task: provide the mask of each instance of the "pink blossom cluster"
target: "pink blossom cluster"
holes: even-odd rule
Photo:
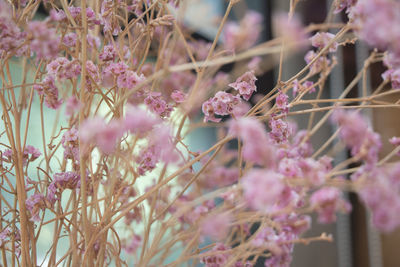
[[[351,150],[353,156],[365,161],[366,163],[373,164],[378,161],[378,154],[380,150],[382,145],[379,134],[372,131],[365,120],[359,112],[355,111],[345,112],[341,110],[335,110],[332,116],[332,121],[337,124],[340,128],[339,133],[340,137]]]
[[[334,4],[335,6],[334,14],[340,13],[342,10],[346,10],[346,12],[349,12],[349,8],[354,5],[356,4],[357,0],[335,0]]]
[[[228,22],[225,27],[224,32],[224,45],[226,49],[231,50],[236,52],[247,49],[256,43],[259,38],[261,31],[262,16],[258,12],[252,11],[248,11],[242,19],[239,24],[235,22]]]
[[[336,221],[336,211],[342,211],[343,213],[347,213],[351,211],[351,207],[350,203],[346,202],[341,196],[341,192],[339,189],[332,187],[326,187],[321,189],[320,189],[312,194],[310,198],[310,204],[313,208],[318,214],[318,221],[321,223],[330,223]]]
[[[400,14],[396,11],[400,8],[400,4],[398,1],[388,0],[367,0],[365,1],[358,1],[354,6],[349,9],[349,16],[354,26],[359,37],[368,43],[372,47],[380,49],[388,52],[385,56],[384,63],[388,69],[385,73],[382,74],[382,78],[385,80],[391,81],[393,88],[400,89],[400,50],[398,45],[398,41],[400,37],[400,30],[396,27],[392,27],[400,22]]]
[[[242,107],[240,95],[244,100],[248,101],[253,93],[256,91],[256,87],[255,83],[257,79],[254,75],[254,71],[248,71],[241,76],[233,83],[228,85],[238,92],[238,95],[234,95],[230,93],[224,91],[220,91],[215,94],[215,96],[206,101],[202,105],[202,110],[205,115],[204,121],[207,122],[207,121],[220,122],[222,118],[216,118],[215,115],[225,116],[231,114],[242,115],[241,110],[247,107]]]
[[[38,93],[39,96],[43,96],[44,98],[44,102],[47,107],[53,109],[58,109],[61,105],[63,103],[62,99],[59,99],[59,92],[55,82],[55,78],[53,76],[49,75],[45,77],[41,83],[38,83],[33,86],[34,90]]]
[[[358,191],[359,195],[366,205],[372,212],[372,222],[375,227],[381,231],[390,232],[397,228],[400,224],[400,186],[400,182],[399,178],[400,170],[400,166],[397,162],[396,164],[382,167],[372,167],[364,165],[355,173],[353,174],[352,179],[361,183],[361,185]]]
[[[30,48],[32,52],[35,52],[38,59],[50,59],[55,58],[58,54],[59,50],[60,38],[56,33],[55,29],[49,27],[46,22],[36,21],[31,21],[28,25],[28,31],[27,29],[28,38],[31,39]]]
[[[21,55],[25,52],[26,48],[24,44],[26,33],[21,31],[17,25],[16,25],[11,16],[12,12],[11,7],[4,2],[6,1],[1,0],[0,3],[0,57],[4,57],[6,54],[14,52],[17,55]]]
[[[200,262],[205,264],[206,267],[219,267],[226,266],[226,265],[229,261],[229,259],[231,255],[231,253],[229,253],[230,247],[229,247],[222,243],[216,243],[210,252],[213,252],[215,255],[210,256],[206,256],[201,259]],[[234,264],[235,267],[250,267],[254,266],[249,262],[244,263],[240,261],[239,261],[235,263]]]
[[[42,155],[42,154],[38,149],[33,146],[29,145],[26,145],[23,151],[22,160],[22,162],[23,166],[27,166],[29,163],[34,161]],[[13,151],[10,149],[6,149],[2,154],[3,158],[0,159],[2,161],[10,163],[13,162]]]
[[[58,10],[52,9],[50,12],[50,19],[57,22],[66,23],[68,22],[68,18],[66,14],[63,10]],[[92,8],[88,7],[86,10],[87,22],[89,27],[92,28],[96,25],[100,25],[100,20],[96,18],[96,14]],[[75,23],[79,24],[83,23],[81,21],[82,14],[81,16],[81,7],[71,6],[67,8],[69,9],[68,10],[75,22]]]
[[[289,17],[287,13],[279,12],[274,14],[273,15],[273,31],[276,37],[280,37],[285,41],[287,45],[294,46],[295,49],[303,49],[307,41],[308,35],[305,30],[300,18],[297,14],[292,15],[294,16]]]
[[[74,172],[65,172],[61,173],[56,173],[53,178],[53,180],[49,185],[47,189],[47,200],[53,205],[56,201],[61,199],[61,194],[65,189],[69,189],[74,190],[80,188],[81,181],[80,180],[80,176],[78,173]]]
[[[61,142],[62,145],[64,149],[64,158],[66,159],[70,159],[76,164],[79,160],[79,134],[77,129],[75,128],[71,128],[71,129],[65,132],[62,137]]]
[[[39,193],[36,193],[32,195],[26,200],[26,207],[29,212],[30,212],[31,216],[31,220],[35,222],[39,222],[40,221],[39,212],[41,210],[43,210],[49,205],[47,200],[46,197]]]
[[[46,66],[47,74],[57,78],[56,79],[60,81],[74,78],[78,77],[81,73],[81,67],[80,63],[76,60],[71,61],[64,57],[58,57],[52,61]]]
[[[292,93],[293,97],[294,97],[299,93],[305,92],[312,93],[316,92],[316,88],[314,87],[314,83],[311,81],[306,81],[301,84],[299,82],[296,78],[293,82]]]

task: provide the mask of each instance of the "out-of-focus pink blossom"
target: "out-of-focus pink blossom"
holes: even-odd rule
[[[398,41],[400,37],[400,30],[396,27],[392,26],[400,24],[400,14],[398,11],[400,7],[400,3],[398,1],[384,0],[364,0],[362,1],[358,1],[354,6],[349,9],[349,18],[353,25],[358,36],[365,41],[371,46],[379,49],[386,50],[388,49],[393,52],[398,53],[400,52]]]
[[[126,113],[124,118],[123,123],[125,130],[129,131],[134,134],[137,134],[142,135],[147,132],[151,130],[154,126],[160,122],[160,120],[147,111],[138,107],[132,106],[128,106],[126,110]]]
[[[276,204],[284,190],[285,186],[282,179],[283,179],[282,175],[273,171],[266,169],[253,169],[243,176],[242,180],[242,184],[244,192],[244,196],[247,203],[251,208],[265,212],[270,211],[275,204]]]
[[[186,94],[181,91],[177,90],[174,90],[171,94],[171,98],[177,103],[181,103],[185,101],[186,97],[187,97]]]
[[[124,246],[125,251],[129,254],[134,254],[139,247],[140,247],[142,243],[142,239],[140,235],[134,234],[131,238],[129,242]]]
[[[308,43],[308,36],[299,17],[296,15],[290,18],[288,17],[287,13],[276,13],[273,17],[273,28],[275,36],[283,38],[288,44],[301,49]]]
[[[262,16],[258,12],[252,11],[248,11],[240,22],[240,25],[235,22],[228,22],[225,27],[223,36],[224,40],[224,45],[226,49],[236,51],[236,52],[247,49],[256,43],[259,38],[262,29],[261,24],[262,20]]]
[[[103,153],[108,154],[112,153],[115,149],[116,143],[122,136],[124,130],[123,126],[120,121],[114,120],[110,121],[109,123],[105,123],[101,118],[95,117],[96,118],[87,119],[81,126],[79,130],[79,134],[81,139],[84,143],[88,144],[94,141],[98,147]]]
[[[201,231],[202,235],[208,236],[214,240],[222,240],[228,233],[232,219],[231,215],[227,213],[220,213],[222,214],[210,215],[203,219],[202,223],[201,224]]]
[[[310,205],[317,211],[318,215],[318,221],[321,223],[330,223],[336,220],[336,211],[349,212],[351,211],[351,205],[343,199],[341,197],[341,193],[339,189],[331,187],[325,187],[313,193],[310,199]]]
[[[351,150],[352,155],[371,163],[377,162],[378,158],[378,153],[382,145],[381,143],[379,134],[375,133],[369,128],[367,122],[366,124],[365,118],[361,116],[359,112],[355,111],[350,111],[346,112],[341,110],[335,110],[332,116],[332,122],[337,123],[340,128],[339,133],[340,137]]]
[[[82,104],[75,96],[71,96],[71,97],[67,99],[65,108],[65,112],[68,117],[72,116],[73,115],[81,109],[82,105]]]
[[[229,125],[229,130],[232,135],[240,138],[243,142],[243,147],[242,151],[244,159],[264,166],[275,166],[275,148],[268,136],[265,129],[264,125],[255,118],[246,117],[242,117],[235,120],[232,120]]]
[[[335,6],[335,8],[334,13],[337,14],[341,12],[342,10],[346,9],[346,13],[348,10],[348,8],[355,4],[358,1],[356,0],[335,0],[334,4]]]
[[[49,27],[49,26],[46,22],[38,21],[32,21],[28,23],[28,34],[31,36],[32,40],[30,44],[30,49],[35,52],[38,59],[51,59],[56,57],[59,51],[60,38],[57,35],[55,29]]]

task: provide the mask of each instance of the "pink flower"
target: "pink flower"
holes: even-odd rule
[[[47,206],[46,199],[43,195],[39,193],[36,193],[32,195],[26,200],[26,207],[29,212],[30,212],[31,216],[31,221],[38,222],[40,221],[39,212],[40,210],[44,210]]]
[[[3,246],[6,242],[7,244],[7,242],[12,231],[11,231],[10,227],[7,227],[3,229],[0,233],[0,246]]]
[[[335,4],[334,2],[335,8],[334,13],[336,14],[341,12],[342,10],[347,9],[356,3],[357,0],[335,0]]]
[[[255,44],[259,38],[261,31],[262,16],[258,12],[252,11],[248,11],[240,22],[240,25],[235,22],[228,22],[225,27],[223,37],[224,41],[224,45],[228,50],[232,50],[237,52],[248,48]]]
[[[280,173],[286,177],[300,177],[302,173],[300,167],[299,168],[297,159],[287,158],[285,158],[281,160],[280,159],[278,168],[279,172]]]
[[[68,98],[66,102],[66,110],[65,112],[68,117],[72,116],[74,114],[79,111],[82,106],[82,104],[75,96],[71,96],[73,97]]]
[[[229,84],[229,86],[238,91],[239,91],[239,93],[245,100],[249,100],[249,99],[253,93],[257,90],[255,83],[257,79],[254,75],[254,71],[248,71],[241,76],[233,83]]]
[[[204,122],[208,121],[208,120],[216,122],[220,122],[220,119],[215,118],[215,114],[223,116],[227,115],[232,114],[234,107],[240,103],[240,98],[229,93],[222,91],[218,91],[213,98],[211,98],[203,103],[202,108],[205,115]]]
[[[102,152],[106,154],[110,154],[115,150],[115,146],[118,140],[122,137],[123,131],[123,127],[122,127],[120,122],[116,120],[112,120],[103,127],[99,129],[95,129],[98,131],[96,135],[96,143],[99,148]]]
[[[228,233],[232,219],[232,217],[227,213],[220,213],[222,214],[210,215],[203,219],[203,220],[201,224],[201,231],[202,235],[208,236],[214,240],[222,240]]]
[[[385,80],[390,80],[392,85],[393,89],[400,89],[400,68],[398,69],[390,69],[386,71],[382,74],[382,78]]]
[[[335,35],[328,32],[319,32],[310,38],[311,40],[312,46],[322,49],[327,46],[327,45],[335,36]],[[329,47],[329,52],[335,52],[337,49],[338,44],[339,43],[335,42]]]
[[[132,71],[128,70],[130,71],[126,71],[118,76],[117,81],[117,83],[118,87],[123,88],[132,89],[135,87],[145,79],[144,75],[142,74],[139,76],[136,72]]]
[[[285,186],[282,181],[282,175],[273,171],[266,169],[253,169],[243,176],[242,180],[242,184],[244,192],[244,196],[247,203],[251,208],[265,212],[271,211],[273,206],[275,205],[283,192],[285,188]]]
[[[109,123],[105,123],[101,118],[96,117],[94,118],[88,119],[82,124],[80,128],[79,133],[81,139],[84,143],[88,144],[94,141],[100,150],[105,154],[111,154],[115,149],[116,142],[121,138],[124,130],[123,126],[120,121],[114,120],[110,121]]]
[[[306,89],[304,90],[308,90],[308,93],[314,93],[316,90],[314,86],[314,83],[311,81],[306,81],[301,85]]]
[[[28,23],[28,33],[32,36],[32,40],[30,44],[30,47],[33,52],[35,52],[38,59],[51,59],[57,56],[59,49],[60,38],[56,34],[56,30],[49,27],[49,26],[46,22],[38,21],[32,21]]]
[[[351,111],[345,112],[341,110],[335,110],[332,116],[332,121],[336,123],[340,126],[340,132],[339,130],[340,137],[351,150],[352,155],[371,163],[378,161],[378,153],[382,145],[381,143],[379,134],[373,132],[368,126],[364,118],[356,111]]]
[[[124,248],[128,254],[134,254],[139,247],[141,246],[142,240],[141,236],[136,234],[134,234],[130,240],[130,241],[126,246],[125,244]]]
[[[329,187],[325,187],[313,193],[310,199],[310,205],[317,211],[318,215],[318,221],[321,223],[330,223],[336,221],[336,211],[340,210],[344,212],[350,212],[351,208],[351,204],[347,202],[341,198],[341,193],[338,188]]]
[[[248,102],[240,101],[239,102],[239,103],[233,107],[232,112],[233,116],[236,118],[242,117],[246,115],[249,110],[250,110],[251,106]]]
[[[182,91],[176,90],[174,90],[171,94],[171,98],[177,103],[181,103],[185,101],[186,97],[186,93],[185,95]]]
[[[110,44],[105,46],[104,45],[103,51],[99,54],[99,58],[103,61],[112,61],[116,58],[117,54],[117,52],[115,48],[114,49],[114,45]]]
[[[78,137],[79,139],[79,134],[76,128],[71,128],[71,129],[65,132],[62,137],[61,142],[62,145],[64,149],[64,158],[67,159],[71,159],[76,164],[79,160],[79,142]]]
[[[278,143],[280,143],[288,141],[288,139],[292,132],[292,130],[290,126],[286,121],[279,119],[271,118],[269,121],[269,127],[271,128],[271,132],[269,134],[270,137]]]
[[[252,58],[247,65],[248,68],[255,71],[256,73],[260,71],[260,63],[262,62],[262,58],[258,56],[257,56],[253,58]]]
[[[50,203],[53,204],[57,201],[55,200],[60,200],[61,192],[62,194],[63,190],[68,189],[74,190],[80,188],[80,176],[78,173],[74,172],[65,172],[63,173],[56,173],[53,178],[53,180],[48,187],[47,192],[47,198]]]
[[[77,34],[75,33],[69,33],[65,35],[63,39],[63,43],[67,46],[70,47],[74,47],[76,45],[77,39]]]
[[[317,186],[322,185],[325,181],[326,180],[325,176],[327,175],[328,171],[327,166],[321,163],[322,162],[317,161],[312,158],[302,158],[298,160],[297,164],[298,166],[301,170],[301,177],[305,179],[312,185]]]
[[[276,104],[279,109],[282,113],[283,114],[287,114],[289,110],[288,97],[286,94],[281,91],[279,91],[279,93],[276,99]]]
[[[210,121],[214,122],[218,122],[221,121],[221,118],[216,118],[215,115],[215,111],[213,103],[213,99],[210,99],[206,101],[202,104],[202,110],[205,116],[204,118],[204,122]]]
[[[247,117],[242,117],[235,120],[232,120],[229,124],[229,130],[231,135],[241,138],[243,142],[243,147],[242,151],[244,159],[264,166],[275,166],[275,149],[267,135],[266,130],[262,123],[257,120],[258,119]]]
[[[145,104],[154,112],[162,117],[168,117],[170,114],[172,110],[172,106],[166,103],[166,102],[161,95],[161,93],[156,92],[152,92],[148,94],[148,95],[144,100]]]
[[[147,132],[153,129],[154,126],[160,122],[161,121],[157,118],[153,116],[147,111],[138,107],[132,106],[128,106],[126,112],[125,117],[123,121],[124,128],[126,131],[130,131],[131,133],[136,134],[142,135]]]
[[[33,161],[37,159],[42,153],[36,148],[30,145],[26,145],[24,151],[24,158],[28,159],[29,161]],[[31,155],[30,157],[29,159],[29,155]]]
[[[400,145],[400,137],[393,137],[388,141],[392,144],[398,146]]]
[[[360,197],[366,205],[372,212],[372,223],[379,231],[390,232],[400,226],[400,197],[399,193],[400,189],[400,181],[399,177],[400,171],[400,166],[398,163],[394,165],[377,168],[372,168],[365,165],[359,169],[357,174],[351,178],[359,180],[363,177],[364,183],[362,183],[358,193]]]
[[[296,48],[303,48],[306,43],[308,43],[307,39],[308,37],[306,32],[299,17],[295,15],[289,19],[287,13],[278,13],[273,15],[273,29],[275,36],[283,38],[290,45],[295,45]]]
[[[322,55],[310,66],[310,72],[311,74],[315,74],[320,72],[327,67],[328,67],[331,62],[327,57]],[[318,55],[312,50],[311,50],[307,52],[304,58],[307,64],[311,63],[311,61]]]
[[[400,3],[397,1],[383,0],[365,0],[363,1],[358,1],[354,6],[349,9],[349,17],[355,29],[356,34],[362,39],[366,41],[371,46],[382,50],[386,50],[388,49],[394,52],[399,52],[398,41],[400,37],[400,32],[398,28],[392,26],[400,24],[400,15],[398,11],[400,7]]]

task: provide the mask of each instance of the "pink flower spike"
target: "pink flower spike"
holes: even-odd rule
[[[327,32],[319,32],[309,39],[311,39],[312,46],[322,49],[335,37],[335,35]],[[335,42],[329,47],[329,52],[335,52],[337,49],[338,44],[339,43]]]
[[[68,98],[66,102],[66,110],[65,112],[66,116],[70,117],[71,116],[77,112],[79,111],[82,106],[82,104],[75,96],[71,96],[73,97]]]
[[[400,144],[400,137],[392,137],[389,141],[392,145],[399,146]]]
[[[314,83],[311,81],[306,81],[301,85],[306,89],[304,90],[308,90],[308,93],[312,93],[316,92],[316,88],[314,87]]]
[[[177,90],[174,90],[171,94],[171,98],[177,103],[181,103],[185,101],[186,97],[186,94],[181,91]]]
[[[205,218],[204,219],[201,224],[201,234],[209,237],[216,241],[221,240],[227,236],[231,221],[232,221],[232,217],[227,213],[221,213],[223,214],[210,215]]]
[[[346,202],[345,200],[341,199],[341,193],[339,189],[332,187],[325,187],[313,193],[310,199],[310,205],[317,211],[318,215],[318,221],[321,223],[333,223],[336,219],[336,211],[349,212],[351,211],[351,207],[350,203]]]
[[[128,106],[126,110],[125,119],[124,117],[123,124],[125,131],[129,131],[133,134],[137,134],[142,135],[147,132],[151,130],[154,126],[160,122],[160,120],[147,111],[138,107],[132,106]]]
[[[116,142],[122,137],[123,133],[123,127],[120,122],[121,121],[113,120],[103,127],[104,128],[97,129],[98,133],[96,135],[96,143],[100,150],[105,154],[111,154],[115,149]]]
[[[285,186],[282,181],[283,176],[273,171],[266,169],[251,169],[242,179],[242,183],[244,192],[244,196],[249,206],[254,209],[264,212],[268,212],[272,210],[272,208],[277,202],[284,190]]]
[[[241,138],[243,142],[243,147],[242,151],[244,159],[264,166],[273,167],[276,165],[275,148],[268,136],[265,128],[263,124],[254,118],[248,117],[241,117],[236,120],[232,120],[229,124],[229,131],[233,136]]]
[[[228,85],[229,86],[238,91],[241,96],[247,101],[249,100],[251,96],[257,89],[255,83],[257,79],[254,75],[254,71],[248,71],[238,78],[235,82]]]
[[[288,96],[284,93],[281,91],[279,91],[279,93],[276,99],[276,104],[279,109],[280,109],[283,114],[287,114],[289,110],[288,100]]]
[[[79,136],[82,142],[86,143],[90,143],[93,139],[97,135],[98,129],[101,129],[105,127],[105,123],[103,119],[99,117],[95,117],[93,118],[89,118],[84,121],[80,127],[79,132]]]
[[[289,44],[296,47],[294,48],[302,49],[308,42],[307,40],[308,36],[305,30],[299,17],[295,14],[293,17],[289,18],[287,13],[278,13],[273,15],[273,29],[275,36],[283,38]]]

